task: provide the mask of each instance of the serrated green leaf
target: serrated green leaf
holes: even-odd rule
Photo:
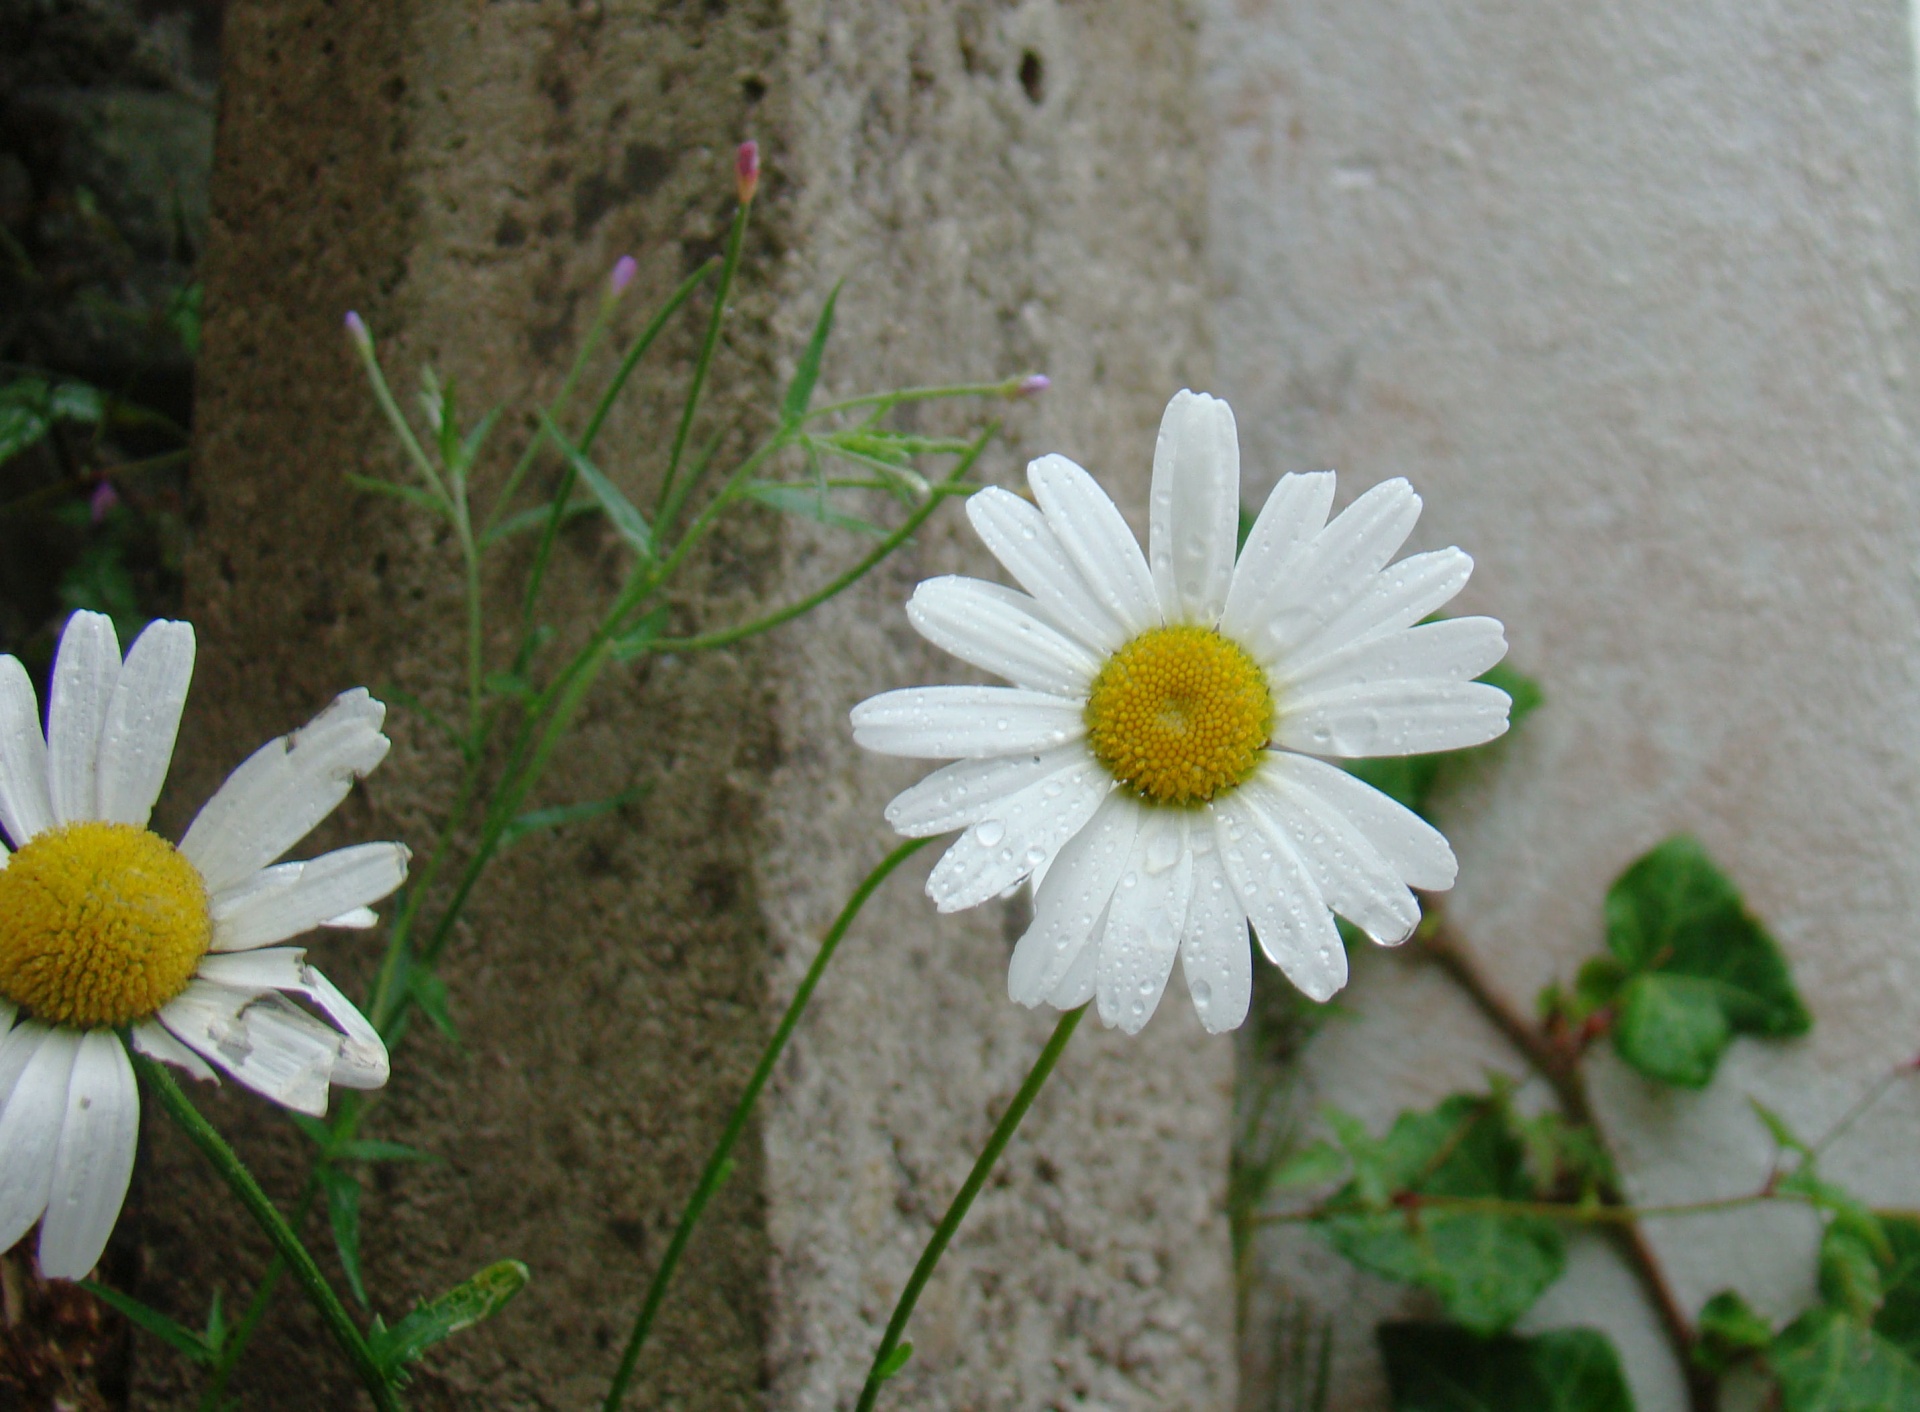
[[[902,1371],[912,1356],[914,1345],[909,1339],[897,1345],[883,1362],[875,1371],[875,1376],[878,1381],[884,1382],[892,1379]]]
[[[1664,841],[1632,864],[1609,889],[1606,905],[1609,950],[1635,977],[1623,991],[1615,1042],[1621,1057],[1650,1077],[1694,1088],[1708,1082],[1732,1034],[1781,1037],[1803,1034],[1811,1024],[1777,944],[1743,904],[1736,889],[1692,838],[1682,835]]]
[[[498,845],[502,850],[532,833],[549,831],[602,816],[641,799],[649,792],[647,786],[637,786],[600,799],[530,811],[519,816],[503,828]]]
[[[376,1362],[389,1373],[420,1357],[433,1345],[494,1315],[524,1287],[530,1277],[527,1266],[513,1259],[492,1264],[436,1299],[421,1305],[392,1327],[371,1331],[368,1341]]]
[[[651,529],[643,514],[590,460],[568,441],[543,410],[539,415],[542,426],[579,478],[598,502],[618,535],[644,560],[652,560],[654,552]]]
[[[330,1224],[344,1273],[354,1297],[364,1306],[369,1303],[362,1276],[359,1243],[359,1208],[361,1189],[358,1179],[324,1162],[314,1170],[326,1197]]]
[[[1879,1265],[1874,1248],[1854,1231],[1837,1222],[1828,1225],[1823,1233],[1818,1260],[1818,1277],[1821,1294],[1828,1303],[1845,1311],[1863,1324],[1871,1323],[1883,1299]]]
[[[1693,1362],[1708,1371],[1722,1373],[1767,1347],[1773,1340],[1772,1325],[1749,1306],[1737,1292],[1726,1289],[1709,1298],[1701,1310],[1697,1322],[1699,1339],[1692,1353]]]
[[[837,280],[824,303],[782,402],[782,419],[790,426],[802,420],[807,413],[820,372],[825,348],[831,335],[841,283]]]
[[[1589,1328],[1556,1330],[1526,1338],[1507,1336],[1482,1337],[1456,1326],[1433,1323],[1382,1323],[1378,1332],[1394,1412],[1634,1412],[1634,1405],[1617,1353],[1605,1335]]]
[[[219,1351],[203,1337],[135,1298],[91,1280],[77,1281],[82,1288],[123,1315],[136,1326],[157,1337],[194,1362],[204,1366],[213,1366]]]
[[[1776,1338],[1766,1354],[1766,1364],[1777,1382],[1783,1412],[1911,1412],[1920,1407],[1920,1367],[1893,1342],[1839,1310],[1818,1306],[1797,1319]]]
[[[1479,1334],[1497,1333],[1526,1311],[1565,1269],[1564,1235],[1552,1221],[1529,1215],[1480,1212],[1406,1203],[1378,1211],[1333,1217],[1317,1224],[1315,1229],[1348,1259],[1378,1274],[1426,1289],[1438,1298],[1451,1317]],[[1538,1195],[1526,1171],[1526,1153],[1501,1106],[1481,1096],[1453,1095],[1428,1112],[1401,1114],[1368,1162],[1377,1166],[1372,1179],[1397,1197],[1418,1196],[1534,1200]],[[1328,1204],[1363,1200],[1360,1159],[1356,1158],[1356,1178]]]
[[[886,532],[871,522],[837,509],[822,489],[813,486],[778,482],[753,482],[743,488],[745,496],[782,513],[796,515],[830,527],[846,530],[872,537],[884,538]]]

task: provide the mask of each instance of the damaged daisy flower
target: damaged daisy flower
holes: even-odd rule
[[[53,670],[45,736],[28,673],[13,656],[0,657],[0,822],[16,852],[0,854],[0,1250],[40,1223],[38,1261],[45,1277],[79,1279],[95,1265],[121,1210],[134,1158],[140,1102],[123,1035],[143,1054],[213,1081],[216,1067],[272,1101],[309,1116],[325,1114],[330,1085],[377,1089],[389,1076],[381,1037],[345,996],[284,941],[320,926],[371,927],[370,906],[404,881],[409,853],[400,843],[365,843],[292,864],[274,862],[316,826],[387,753],[383,706],[361,689],[344,693],[303,729],[267,744],[240,766],[200,812],[177,847],[146,827],[168,769],[194,661],[195,635],[186,622],[154,622],[123,658],[110,618],[82,611],[68,621]],[[304,997],[331,1025],[286,998]]]
[[[1275,487],[1236,561],[1240,482],[1236,424],[1225,401],[1182,390],[1164,412],[1151,473],[1149,553],[1144,556],[1118,509],[1083,468],[1056,454],[1028,466],[1033,502],[996,487],[968,499],[968,518],[1024,592],[961,576],[923,581],[907,606],[914,627],[937,646],[1013,684],[898,689],[864,701],[852,714],[856,741],[882,754],[954,761],[894,799],[886,815],[898,832],[919,838],[964,829],[929,877],[928,893],[943,912],[976,906],[1032,879],[1036,914],[1010,960],[1009,995],[1021,1004],[1071,1009],[1094,999],[1103,1022],[1136,1033],[1155,1011],[1177,954],[1200,1021],[1212,1033],[1236,1028],[1247,1014],[1252,984],[1248,923],[1266,954],[1307,996],[1324,1001],[1345,983],[1348,968],[1334,913],[1384,944],[1406,939],[1421,915],[1413,891],[1450,888],[1457,866],[1447,841],[1421,818],[1328,760],[1448,751],[1484,743],[1507,729],[1509,698],[1478,678],[1506,653],[1502,625],[1487,616],[1424,621],[1465,586],[1473,562],[1456,547],[1391,561],[1415,525],[1422,502],[1403,478],[1377,485],[1331,521],[1333,472],[1284,476]]]

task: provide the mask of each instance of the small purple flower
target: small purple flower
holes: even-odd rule
[[[1016,395],[1022,397],[1034,397],[1046,392],[1051,386],[1050,380],[1046,375],[1037,373],[1028,376],[1021,380],[1016,389]]]
[[[749,140],[740,144],[736,152],[735,168],[738,194],[740,203],[745,205],[751,202],[757,189],[760,171],[759,150],[757,141]]]
[[[637,273],[637,261],[630,255],[622,255],[614,266],[610,276],[610,289],[613,296],[618,297],[631,284]]]
[[[372,349],[372,341],[369,331],[358,313],[350,310],[345,315],[344,322],[348,335],[361,350],[367,351]]]
[[[89,506],[91,522],[96,525],[102,523],[110,511],[120,503],[121,498],[111,481],[101,480],[89,496]]]

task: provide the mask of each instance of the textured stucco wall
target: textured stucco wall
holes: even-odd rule
[[[254,0],[231,13],[215,189],[198,487],[206,508],[189,589],[204,662],[170,806],[181,812],[239,755],[353,681],[420,692],[452,679],[457,604],[450,547],[428,529],[344,488],[341,471],[396,468],[338,333],[344,306],[364,312],[403,386],[423,359],[459,377],[467,406],[547,394],[557,383],[616,255],[641,257],[625,331],[724,233],[732,143],[757,135],[767,159],[754,261],[718,370],[725,415],[764,405],[833,280],[848,277],[827,389],[1049,371],[1056,392],[1016,408],[982,473],[1010,484],[1028,455],[1062,449],[1101,469],[1137,512],[1164,398],[1208,373],[1194,17],[1171,0],[1108,4],[456,4]],[[879,809],[912,769],[854,756],[844,714],[861,695],[954,672],[912,636],[900,608],[911,581],[933,570],[988,568],[951,512],[878,581],[805,625],[743,651],[658,662],[601,686],[544,803],[649,783],[643,806],[514,850],[478,896],[447,967],[465,1052],[412,1035],[374,1130],[442,1153],[443,1165],[388,1169],[363,1220],[371,1283],[399,1306],[509,1252],[531,1262],[535,1282],[505,1316],[435,1355],[411,1392],[416,1407],[586,1407],[605,1385],[636,1298],[725,1111],[827,920],[889,843]],[[1049,1027],[1004,999],[1010,914],[940,920],[915,889],[924,866],[893,884],[849,939],[681,1276],[632,1396],[634,1406],[831,1408],[848,1403],[900,1281]],[[1143,1042],[1084,1031],[922,1303],[914,1364],[889,1395],[901,1406],[1225,1407],[1234,1385],[1224,1194],[1231,1058],[1174,996]],[[208,1281],[258,1269],[190,1152],[152,1123],[153,1160],[143,1194],[148,1296],[188,1317]],[[676,607],[686,624],[720,624],[823,578],[851,547],[762,521],[728,537]],[[330,837],[424,836],[454,768],[432,730],[396,712],[394,752]],[[330,1349],[286,1298],[241,1395],[275,1409],[350,1405]],[[601,442],[601,464],[646,485],[678,379],[647,373]],[[555,614],[610,590],[618,545],[591,524],[565,540]],[[297,1149],[243,1099],[212,1104],[281,1194],[292,1191]],[[184,1406],[189,1392],[162,1355],[141,1360],[138,1406]],[[327,938],[315,958],[354,988],[374,948]],[[655,367],[685,367],[684,337]]]
[[[1508,994],[1521,1004],[1600,947],[1603,889],[1626,862],[1673,829],[1697,831],[1781,939],[1817,1021],[1810,1037],[1787,1045],[1737,1041],[1708,1092],[1655,1091],[1603,1054],[1595,1087],[1636,1197],[1670,1201],[1753,1189],[1769,1156],[1747,1094],[1817,1132],[1920,1037],[1920,750],[1920,486],[1913,434],[1920,353],[1920,168],[1906,7],[1670,0],[1357,6],[1328,0],[1213,0],[1206,43],[1209,91],[1222,132],[1210,206],[1219,303],[1218,390],[1233,399],[1258,473],[1333,464],[1351,477],[1342,493],[1404,473],[1428,496],[1419,544],[1460,543],[1480,564],[1464,604],[1506,619],[1516,665],[1542,679],[1549,699],[1497,764],[1444,809],[1463,866],[1453,914]],[[1302,1105],[1337,1101],[1375,1122],[1516,1062],[1431,969],[1377,955],[1356,969],[1354,1022],[1328,1026],[1298,1065]],[[1810,1294],[1812,1224],[1793,1213],[1744,1214],[1653,1227],[1659,1254],[1689,1307],[1729,1283],[1778,1317]],[[1261,1299],[1338,1310],[1338,1408],[1383,1406],[1370,1328],[1396,1296],[1306,1242],[1268,1240]],[[1584,1246],[1536,1323],[1602,1322],[1621,1339],[1643,1412],[1681,1406],[1680,1382],[1630,1279],[1605,1249]],[[1880,1203],[1919,1200],[1920,1092],[1907,1088],[1831,1154],[1832,1171]]]

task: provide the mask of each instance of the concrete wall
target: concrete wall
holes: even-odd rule
[[[198,490],[206,508],[188,590],[204,663],[170,806],[177,817],[240,755],[354,681],[439,696],[452,680],[457,604],[450,547],[425,526],[346,489],[341,472],[396,468],[338,333],[344,307],[363,312],[402,381],[423,358],[458,376],[470,406],[553,390],[615,256],[641,258],[625,330],[720,239],[729,212],[731,144],[758,135],[768,162],[752,268],[718,370],[722,416],[765,406],[833,280],[848,277],[829,390],[1046,370],[1055,393],[1014,410],[984,473],[1011,484],[1028,455],[1062,450],[1103,471],[1132,512],[1142,511],[1153,428],[1168,393],[1209,376],[1195,20],[1174,0],[1065,3],[457,4],[252,0],[230,14],[211,238]],[[373,1130],[443,1154],[443,1165],[389,1169],[364,1216],[370,1280],[399,1309],[501,1254],[528,1259],[535,1281],[507,1315],[433,1357],[411,1393],[417,1407],[587,1407],[605,1384],[635,1302],[714,1132],[827,920],[889,842],[879,808],[913,771],[853,755],[844,712],[877,688],[951,678],[954,667],[914,640],[900,606],[914,578],[987,563],[953,513],[875,583],[779,638],[727,655],[667,660],[604,684],[542,797],[554,803],[647,782],[644,805],[510,854],[477,899],[447,967],[465,1052],[413,1035]],[[634,1406],[832,1408],[848,1402],[905,1272],[1049,1027],[1003,995],[1012,914],[936,919],[912,877],[894,883],[850,938],[687,1265],[634,1392]],[[914,1363],[890,1395],[902,1407],[1224,1408],[1234,1385],[1224,1192],[1231,1058],[1173,998],[1142,1041],[1090,1031],[1078,1040],[921,1306]],[[260,1268],[190,1153],[156,1124],[142,1198],[149,1298],[190,1318],[207,1284]],[[675,609],[687,623],[720,624],[818,581],[849,556],[849,545],[759,522],[728,535]],[[397,835],[419,842],[446,801],[454,764],[429,727],[397,711],[394,754],[325,840]],[[350,1401],[329,1348],[287,1298],[239,1389],[249,1405],[332,1408]],[[647,484],[679,383],[649,372],[602,442],[604,466]],[[253,1105],[227,1094],[211,1106],[283,1196],[293,1191],[299,1147]],[[555,612],[608,591],[619,549],[592,526],[565,541]],[[185,1406],[192,1393],[164,1354],[140,1360],[136,1405]],[[372,945],[330,939],[315,957],[352,987],[366,977]],[[656,368],[684,369],[691,339],[676,338]]]
[[[1216,390],[1234,400],[1253,476],[1335,464],[1345,493],[1406,473],[1428,498],[1420,545],[1462,544],[1480,565],[1462,605],[1506,620],[1516,665],[1542,679],[1549,699],[1492,769],[1444,805],[1462,867],[1452,915],[1518,1004],[1600,948],[1602,893],[1625,862],[1674,829],[1698,832],[1782,941],[1817,1022],[1808,1039],[1783,1045],[1738,1041],[1707,1092],[1653,1090],[1604,1054],[1595,1065],[1599,1098],[1637,1198],[1671,1201],[1754,1189],[1770,1156],[1748,1094],[1816,1133],[1879,1075],[1914,1053],[1920,1029],[1920,751],[1920,479],[1915,469],[1920,220],[1912,56],[1904,8],[1692,0],[1354,5],[1328,0],[1214,0],[1205,50],[1221,148],[1210,203],[1219,304]],[[1394,1112],[1519,1065],[1434,970],[1380,954],[1357,967],[1352,1022],[1328,1025],[1296,1068],[1301,1108],[1336,1101],[1382,1126]],[[1728,1284],[1780,1317],[1811,1293],[1813,1224],[1790,1211],[1656,1224],[1652,1240],[1688,1307]],[[1303,1239],[1264,1241],[1261,1310],[1299,1302],[1337,1316],[1337,1408],[1384,1406],[1370,1328],[1400,1297]],[[1584,1246],[1535,1322],[1605,1324],[1622,1344],[1643,1412],[1681,1407],[1680,1379],[1631,1280],[1605,1249]],[[1879,1203],[1914,1204],[1920,1093],[1907,1087],[1831,1153],[1833,1172]],[[1271,1326],[1256,1318],[1247,1335],[1254,1365],[1271,1356]]]

